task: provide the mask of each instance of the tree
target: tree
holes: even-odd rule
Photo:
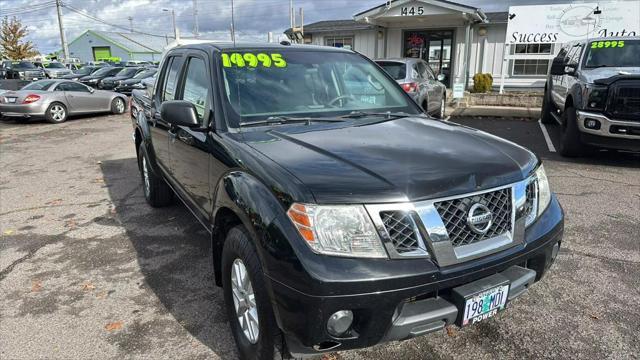
[[[5,16],[0,25],[0,48],[3,55],[11,59],[19,60],[31,57],[37,55],[38,53],[31,41],[25,41],[24,38],[28,35],[28,31],[26,27],[22,25],[21,21],[14,17],[10,19]]]

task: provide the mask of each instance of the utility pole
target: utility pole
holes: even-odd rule
[[[234,8],[234,0],[231,0],[231,35],[234,46],[235,47],[236,38],[235,33],[235,27]]]
[[[130,32],[132,33],[134,32],[133,25],[133,17],[131,16],[130,15],[127,19],[129,20],[130,26]]]
[[[198,12],[198,2],[197,0],[193,0],[193,7],[194,25],[194,29],[193,33],[196,38],[200,37],[199,36],[199,31]]]
[[[163,13],[164,12],[168,12],[171,14],[173,27],[174,35],[174,39],[177,40],[178,40],[178,32],[176,24],[175,12],[173,8],[162,8]]]
[[[63,53],[65,61],[68,61],[69,57],[69,53],[68,46],[66,40],[63,24],[61,8],[62,4],[61,0],[55,0],[57,10],[57,14],[59,26],[60,35]]]

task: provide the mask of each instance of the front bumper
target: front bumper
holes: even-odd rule
[[[608,118],[605,114],[581,111],[577,111],[577,117],[578,125],[581,132],[598,136],[602,136],[621,139],[627,139],[640,140],[640,122],[636,121],[632,121],[616,120]],[[596,128],[589,128],[585,125],[589,120],[593,120],[597,121],[598,125]]]
[[[482,283],[488,288],[505,279],[511,284],[508,301],[522,294],[534,282],[540,280],[551,265],[559,248],[563,232],[563,213],[555,197],[549,207],[536,222],[526,229],[523,244],[464,263],[436,268],[432,273],[426,273],[416,270],[419,266],[406,266],[396,263],[404,268],[402,276],[386,279],[350,282],[346,272],[342,284],[326,283],[326,288],[339,289],[347,285],[351,291],[347,294],[336,291],[336,295],[326,294],[316,295],[302,292],[269,277],[277,322],[284,334],[290,352],[295,356],[316,355],[324,351],[354,349],[372,346],[386,341],[403,340],[433,332],[454,323],[460,315],[461,306],[456,299],[456,292],[462,285]],[[331,336],[325,328],[330,316],[339,310],[351,310],[355,316],[351,330],[341,337]],[[408,260],[416,265],[425,259]],[[389,282],[395,283],[395,288],[389,288]]]

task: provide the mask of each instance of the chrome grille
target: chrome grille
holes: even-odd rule
[[[411,217],[409,212],[403,211],[384,211],[379,214],[387,232],[396,250],[400,254],[402,254],[418,250],[420,249],[418,236],[415,224]]]
[[[510,232],[512,229],[512,201],[511,188],[506,188],[486,193],[433,203],[440,216],[448,233],[451,243],[455,247],[471,244],[488,239]],[[467,223],[467,219],[470,208],[477,203],[485,205],[491,212],[493,216],[493,222],[491,226],[485,234],[479,234],[471,230]]]

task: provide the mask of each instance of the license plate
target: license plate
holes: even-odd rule
[[[14,103],[16,102],[16,98],[14,97],[7,97],[6,99],[8,103]]]
[[[505,308],[509,290],[509,285],[503,285],[482,292],[470,298],[466,299],[464,310],[464,316],[462,320],[462,325],[464,326],[482,321],[495,315],[499,311]]]

